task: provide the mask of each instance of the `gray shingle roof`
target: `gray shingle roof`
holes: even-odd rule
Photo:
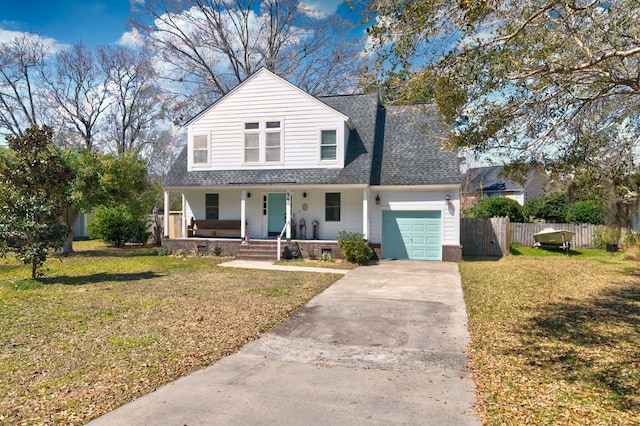
[[[307,169],[212,171],[197,171],[187,172],[187,148],[185,147],[172,166],[163,183],[164,187],[176,187],[201,186],[298,184],[305,185],[357,184],[368,185],[412,185],[457,184],[461,182],[457,159],[454,154],[440,151],[440,142],[435,135],[444,135],[434,110],[425,110],[419,107],[393,107],[386,109],[380,105],[377,92],[358,95],[339,96],[318,98],[324,103],[349,117],[354,127],[350,135],[343,169]]]
[[[392,106],[387,108],[384,129],[384,139],[382,145],[382,154],[379,180],[381,185],[424,185],[459,184],[461,180],[458,157],[454,152],[442,150],[443,138],[447,137],[447,132],[442,126],[439,115],[434,105],[412,105],[410,106]],[[372,174],[372,182],[377,177]]]

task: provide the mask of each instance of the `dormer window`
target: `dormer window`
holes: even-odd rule
[[[282,120],[270,120],[268,121],[253,121],[244,123],[244,163],[282,163]]]
[[[321,143],[320,152],[321,156],[320,161],[335,161],[337,158],[337,143],[336,130],[321,130]]]
[[[198,165],[209,164],[209,143],[207,135],[195,135],[193,138],[193,164]]]

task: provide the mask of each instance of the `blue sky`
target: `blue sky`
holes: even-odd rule
[[[27,32],[39,35],[50,45],[61,49],[80,41],[92,48],[99,44],[106,44],[117,43],[127,30],[127,21],[129,16],[130,0],[33,0],[29,1],[19,0],[6,0],[0,9],[0,42],[10,40],[20,33]],[[310,10],[331,14],[337,12],[344,15],[348,14],[348,8],[341,0],[306,0],[306,4]]]
[[[101,1],[85,0],[37,0],[31,1],[9,0],[2,8],[0,15],[0,41],[6,41],[15,32],[30,32],[47,39],[49,43],[61,45],[71,45],[80,40],[90,47],[100,44],[115,43],[126,30],[126,26],[129,13],[129,0],[105,0]]]

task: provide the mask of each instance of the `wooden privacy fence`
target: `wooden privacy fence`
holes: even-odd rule
[[[593,244],[593,234],[598,225],[584,224],[572,224],[548,223],[544,224],[526,223],[511,223],[511,242],[523,246],[532,246],[535,241],[533,235],[547,228],[552,228],[558,230],[570,231],[575,233],[571,246],[577,248],[596,248]]]
[[[461,236],[462,254],[466,256],[479,256],[500,257],[509,253],[510,247],[510,222],[508,217],[503,218],[493,218],[489,219],[475,218],[461,218]]]

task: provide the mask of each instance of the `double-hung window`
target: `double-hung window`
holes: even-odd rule
[[[260,146],[259,142],[260,136],[260,122],[245,122],[244,139],[244,161],[247,163],[256,163],[260,161]]]
[[[320,157],[321,161],[333,161],[337,159],[337,141],[336,130],[321,130],[321,155]]]
[[[209,160],[209,143],[207,135],[194,135],[193,140],[193,165],[199,165],[208,164]]]
[[[282,121],[278,120],[270,120],[266,121],[244,122],[244,163],[278,163],[282,162]]]
[[[325,222],[340,222],[341,218],[341,193],[325,193]]]
[[[219,219],[219,194],[215,193],[205,194],[205,219],[210,220],[215,220]]]
[[[265,162],[281,162],[281,121],[266,121],[265,132]]]

